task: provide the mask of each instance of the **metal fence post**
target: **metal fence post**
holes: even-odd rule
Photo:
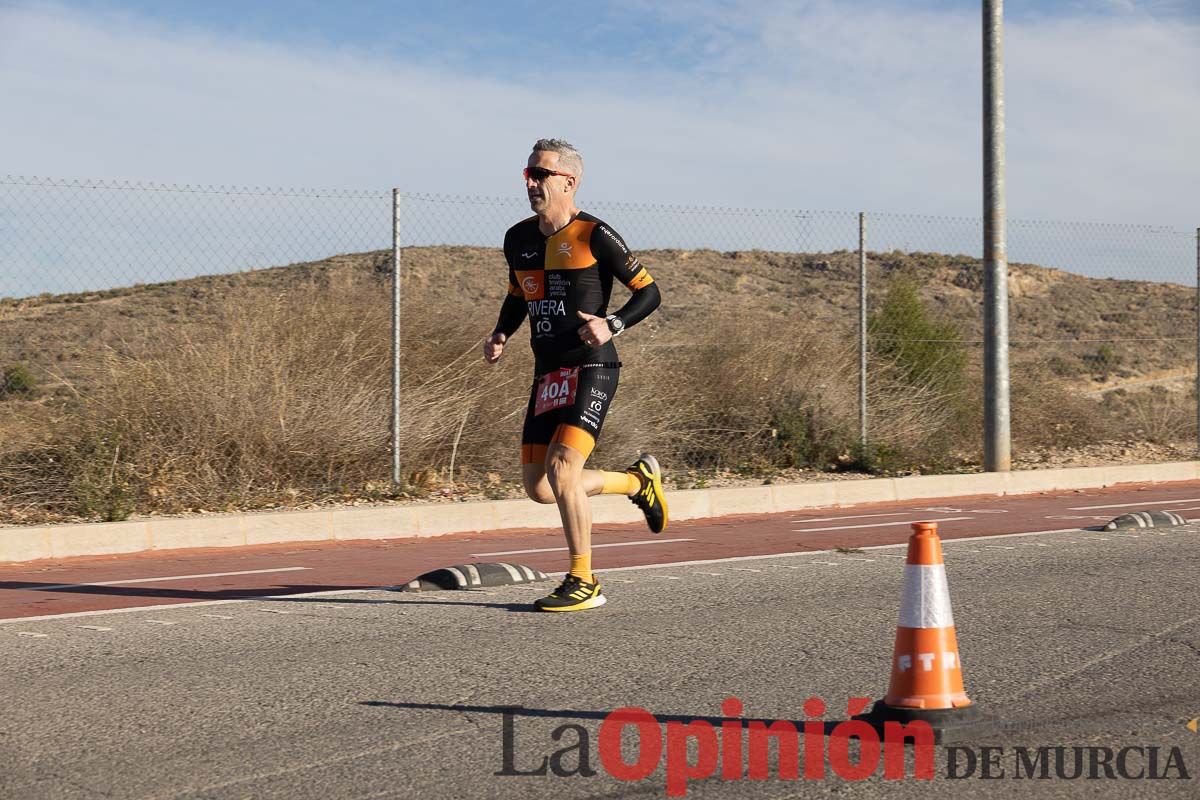
[[[867,390],[867,282],[866,255],[866,212],[859,212],[859,372],[859,411],[860,445],[863,459],[868,459]]]
[[[983,0],[983,100],[984,218],[983,222],[984,290],[984,466],[985,471],[1009,471],[1011,467],[1008,340],[1008,305],[1006,231],[1003,52],[1003,0]]]
[[[401,287],[400,212],[400,189],[392,189],[392,271],[393,275],[391,299],[392,305],[392,359],[391,418],[392,482],[394,487],[399,488],[401,481],[400,435],[400,397]]]

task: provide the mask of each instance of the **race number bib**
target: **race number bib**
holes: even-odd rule
[[[551,410],[568,406],[574,404],[578,386],[579,368],[563,368],[548,373],[539,379],[535,402],[534,415],[538,416]]]

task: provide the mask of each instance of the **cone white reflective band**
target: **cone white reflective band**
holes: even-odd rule
[[[498,562],[499,566],[506,570],[513,582],[516,583],[524,582],[524,578],[518,570],[508,563]]]
[[[898,626],[910,628],[940,628],[954,626],[944,565],[928,565],[906,564],[904,585]]]
[[[537,579],[535,575],[528,567],[522,565],[517,565],[525,575],[527,580],[531,582]]]
[[[477,586],[481,585],[480,575],[477,568],[473,565],[464,565],[468,579],[468,585],[473,586]]]

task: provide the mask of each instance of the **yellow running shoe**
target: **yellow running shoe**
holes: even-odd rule
[[[643,511],[650,530],[657,535],[667,528],[668,511],[662,484],[662,472],[656,457],[643,453],[635,463],[625,471],[637,476],[641,482],[641,489],[629,499]]]
[[[601,606],[606,603],[606,598],[602,593],[597,575],[592,575],[593,582],[589,583],[572,574],[568,573],[561,584],[548,596],[538,599],[534,604],[539,611],[558,612],[580,611]]]

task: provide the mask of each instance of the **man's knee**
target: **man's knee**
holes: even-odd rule
[[[526,481],[524,485],[525,492],[530,499],[538,503],[545,504],[552,504],[556,502],[554,493],[546,479],[544,477],[539,480],[534,482]]]
[[[551,504],[556,502],[554,494],[548,482],[544,467],[540,464],[526,464],[523,468],[522,480],[524,489],[528,497],[533,501],[544,504]]]
[[[554,446],[547,457],[546,466],[546,473],[547,481],[551,489],[556,496],[573,487],[580,479],[582,471],[582,459],[578,458],[568,448],[561,446]]]

